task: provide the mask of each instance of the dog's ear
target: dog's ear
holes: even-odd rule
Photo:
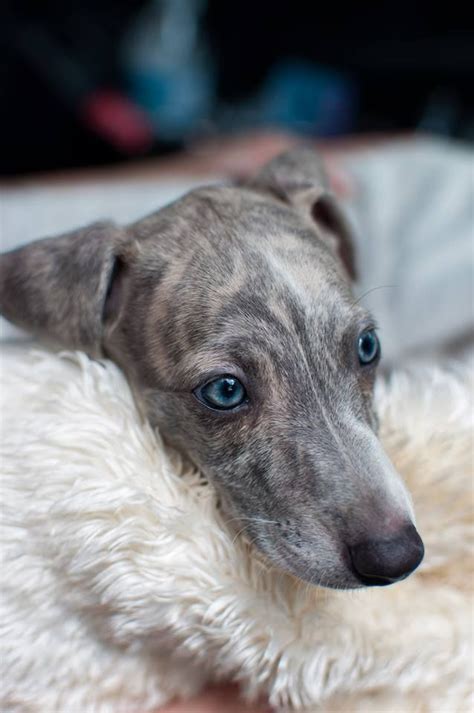
[[[329,187],[328,181],[320,158],[314,150],[304,147],[299,147],[279,155],[267,164],[252,182],[251,186],[271,192],[275,196],[291,205],[313,223],[318,232],[326,239],[340,258],[352,280],[356,278],[356,268],[350,227]]]
[[[0,313],[13,323],[41,337],[50,339],[64,347],[82,349],[94,356],[100,356],[104,320],[111,320],[118,301],[114,283],[120,282],[120,251],[127,241],[126,231],[111,224],[100,223],[57,237],[36,241],[0,256]]]

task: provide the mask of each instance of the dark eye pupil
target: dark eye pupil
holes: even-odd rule
[[[231,376],[224,376],[209,382],[195,392],[199,399],[214,408],[225,410],[234,408],[242,403],[246,398],[246,393],[245,389],[239,380]]]
[[[370,330],[360,335],[358,345],[358,350],[359,360],[361,364],[368,364],[374,361],[378,357],[380,350],[380,346],[378,338],[374,330]]]
[[[229,398],[233,395],[237,388],[237,380],[229,378],[225,378],[221,380],[221,391],[224,398]]]

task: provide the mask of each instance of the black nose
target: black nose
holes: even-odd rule
[[[369,586],[380,585],[387,585],[407,577],[422,561],[424,554],[424,548],[423,543],[417,531],[413,525],[408,525],[396,536],[389,539],[372,540],[364,541],[349,548],[354,569],[357,576],[362,583]]]

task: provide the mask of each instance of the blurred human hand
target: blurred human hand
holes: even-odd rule
[[[262,703],[248,704],[243,701],[239,698],[238,689],[233,686],[224,686],[206,690],[205,692],[190,700],[172,703],[156,710],[155,713],[271,713],[271,708],[267,705]]]
[[[268,130],[263,130],[228,136],[221,136],[207,140],[200,140],[196,145],[189,148],[188,155],[191,159],[197,160],[201,166],[207,170],[241,179],[245,179],[252,175],[268,161],[278,154],[302,143],[309,144],[308,140],[291,134]],[[352,149],[351,142],[343,142],[343,146],[339,147],[339,142],[334,141],[317,143],[312,141],[321,154],[328,174],[332,189],[338,194],[342,196],[350,195],[352,190],[350,178],[338,162],[338,155]]]

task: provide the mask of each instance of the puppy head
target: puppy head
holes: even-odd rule
[[[187,454],[215,484],[229,518],[277,565],[307,581],[333,587],[357,587],[366,584],[387,584],[408,575],[420,563],[424,549],[415,529],[409,497],[376,438],[372,394],[379,347],[371,316],[351,297],[350,278],[354,271],[349,231],[327,187],[314,153],[299,149],[276,159],[248,186],[200,188],[153,215],[124,229],[100,224],[63,237],[41,241],[1,256],[1,313],[19,325],[69,346],[114,359],[126,373],[150,420],[172,444]]]

